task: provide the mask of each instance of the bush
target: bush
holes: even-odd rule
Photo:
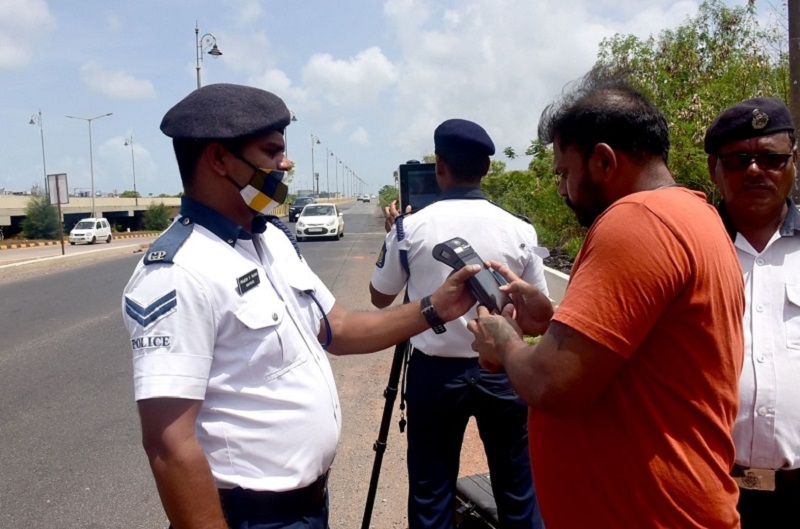
[[[143,217],[144,228],[147,230],[158,231],[163,231],[170,225],[169,210],[163,202],[156,204],[151,204],[145,211]]]
[[[399,200],[399,194],[397,189],[395,186],[385,185],[380,189],[378,197],[379,197],[379,204],[381,208],[388,206],[392,201]]]
[[[56,206],[50,204],[48,196],[32,196],[26,205],[25,211],[26,215],[21,224],[23,237],[30,239],[45,239],[52,240],[58,238],[58,224],[59,226],[58,211]]]

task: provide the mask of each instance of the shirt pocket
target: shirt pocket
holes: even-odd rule
[[[247,350],[250,355],[248,366],[256,384],[274,380],[306,360],[301,348],[291,346],[286,336],[290,322],[285,303],[281,300],[262,296],[254,296],[250,301],[237,309],[234,315],[245,328],[237,338],[241,347]]]
[[[800,349],[800,284],[786,284],[787,301],[784,314],[784,320],[786,332],[787,347],[791,349]]]

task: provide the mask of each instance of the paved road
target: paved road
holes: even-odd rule
[[[120,312],[120,292],[141,255],[121,246],[118,252],[98,244],[86,251],[104,250],[77,261],[55,259],[56,266],[30,266],[30,273],[0,279],[0,461],[0,526],[4,529],[39,527],[80,528],[164,528],[166,523],[140,442],[138,423],[132,396],[130,351]],[[332,528],[359,528],[374,455],[372,447],[377,435],[391,358],[389,351],[373,355],[331,358],[343,406],[343,436],[331,479]],[[344,306],[351,309],[369,309],[368,282],[383,237],[382,218],[376,205],[355,203],[344,206],[347,234],[341,241],[312,241],[299,244],[304,255]],[[405,527],[405,441],[398,432],[395,413],[371,526],[378,528]],[[466,473],[482,470],[470,462],[461,469]]]

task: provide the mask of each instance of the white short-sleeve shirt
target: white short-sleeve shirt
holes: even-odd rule
[[[780,230],[776,232],[762,252],[757,252],[741,234],[737,234],[734,243],[744,275],[746,306],[744,321],[745,354],[739,389],[740,397],[739,410],[733,433],[736,450],[736,462],[746,467],[768,469],[800,469],[800,213],[791,203],[789,214]]]
[[[330,365],[317,337],[321,317],[335,305],[332,294],[295,251],[287,236],[274,226],[248,240],[224,240],[205,227],[201,218],[193,217],[190,233],[170,263],[146,265],[140,262],[125,289],[123,299],[123,318],[131,337],[136,400],[169,397],[203,400],[195,431],[219,487],[277,491],[292,490],[310,484],[329,469],[334,457],[341,430],[339,401]],[[320,307],[307,292],[313,292]]]
[[[493,260],[506,264],[516,275],[548,294],[543,263],[535,229],[527,222],[484,199],[479,190],[463,193],[443,193],[444,198],[403,218],[399,236],[396,224],[387,235],[382,251],[372,275],[371,284],[379,292],[389,295],[396,295],[407,285],[409,300],[414,301],[432,293],[441,285],[452,271],[450,267],[434,259],[431,252],[435,245],[458,236],[467,241],[484,261]],[[414,347],[431,356],[472,358],[477,356],[470,346],[475,337],[465,328],[468,321],[477,317],[475,306],[466,315],[445,324],[446,332],[437,335],[430,329],[410,339]],[[401,252],[406,252],[410,277],[402,266]],[[463,194],[473,198],[446,198]]]

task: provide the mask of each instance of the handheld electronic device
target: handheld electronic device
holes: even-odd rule
[[[487,267],[483,261],[468,242],[462,238],[457,237],[435,245],[432,252],[435,259],[457,270],[471,264],[479,264],[481,268],[480,272],[468,280],[468,287],[480,304],[485,306],[493,313],[499,314],[503,307],[511,301],[508,295],[499,290],[499,286],[507,284],[506,280],[497,272]]]
[[[437,200],[440,192],[436,179],[435,168],[435,163],[422,163],[412,160],[404,164],[401,164],[398,169],[400,189],[400,211],[404,213],[406,206],[411,205],[413,211],[420,209]]]

